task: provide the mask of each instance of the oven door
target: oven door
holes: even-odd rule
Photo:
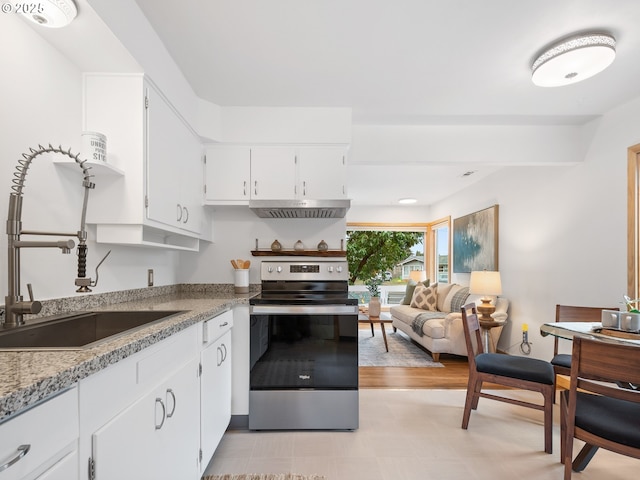
[[[287,390],[306,389],[343,390],[358,389],[358,336],[357,305],[346,305],[251,305],[251,324],[250,345],[251,357],[250,390]]]

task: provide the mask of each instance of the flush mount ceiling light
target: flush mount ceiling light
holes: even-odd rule
[[[412,204],[417,202],[418,201],[414,198],[401,198],[403,199],[399,199],[398,202],[400,204]]]
[[[73,0],[41,0],[39,3],[27,4],[31,7],[23,9],[20,13],[33,22],[46,27],[53,28],[59,28],[64,27],[70,24],[77,14],[77,9]]]
[[[604,70],[614,61],[616,42],[611,35],[600,33],[594,33],[571,37],[564,40],[543,52],[534,62],[532,66],[532,80],[535,85],[545,87],[563,86],[581,81],[591,77]]]

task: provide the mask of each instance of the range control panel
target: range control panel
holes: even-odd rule
[[[348,268],[348,263],[345,261],[302,261],[298,262],[274,261],[263,261],[261,264],[261,280],[280,280],[285,281],[308,280],[348,280],[349,275]]]

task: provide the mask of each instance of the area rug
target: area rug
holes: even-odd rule
[[[393,332],[393,328],[389,325],[386,329],[389,352],[386,352],[383,337],[379,325],[374,325],[375,336],[371,337],[371,329],[359,328],[359,366],[411,367],[445,367],[442,363],[434,362],[431,356],[425,351],[413,343],[409,337],[401,331]]]
[[[223,475],[214,475],[204,476],[201,480],[326,480],[325,476],[313,475],[283,474],[237,474],[235,475],[229,474]]]

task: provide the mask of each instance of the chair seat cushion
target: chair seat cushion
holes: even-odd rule
[[[554,383],[555,376],[552,365],[548,362],[537,359],[493,353],[483,353],[476,356],[476,365],[479,372],[486,373],[551,385]]]
[[[577,392],[576,418],[575,422],[576,426],[593,434],[615,442],[640,449],[640,404],[582,392]],[[563,391],[562,394],[568,395],[568,391]]]
[[[563,367],[570,369],[571,367],[571,355],[569,354],[556,354],[551,361],[551,364],[556,366]]]

